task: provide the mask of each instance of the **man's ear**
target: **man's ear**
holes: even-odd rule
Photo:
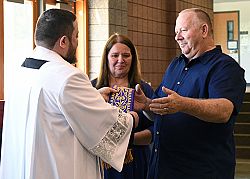
[[[203,24],[201,28],[202,28],[202,32],[204,38],[205,37],[208,35],[208,25],[207,24]]]
[[[62,48],[66,48],[69,42],[69,40],[67,36],[62,36],[59,40],[59,46]]]

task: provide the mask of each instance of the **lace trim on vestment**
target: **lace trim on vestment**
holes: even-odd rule
[[[125,134],[127,130],[129,124],[128,122],[126,113],[124,113],[119,109],[118,115],[118,119],[117,121],[107,133],[98,145],[94,147],[91,151],[92,152],[100,156],[102,156],[103,160],[109,161],[111,160],[114,153],[117,145],[120,140]]]

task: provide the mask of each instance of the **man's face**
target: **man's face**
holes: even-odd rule
[[[202,44],[202,39],[203,39],[199,21],[198,20],[193,13],[187,12],[185,13],[181,13],[178,17],[176,21],[175,32],[176,34],[175,39],[179,45],[182,52],[187,58],[191,60],[193,58],[195,58],[197,53],[199,52],[201,44]]]
[[[78,44],[78,33],[79,33],[78,29],[78,25],[76,19],[75,22],[73,24],[74,28],[71,39],[69,37],[70,42],[68,50],[66,57],[66,61],[70,63],[71,64],[73,64],[77,62],[76,55],[76,51]]]

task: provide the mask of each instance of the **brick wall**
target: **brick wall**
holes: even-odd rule
[[[179,48],[176,43],[174,39],[175,35],[174,29],[175,25],[175,20],[177,16],[180,11],[186,8],[197,7],[201,8],[208,12],[212,15],[213,11],[213,1],[211,0],[167,0],[128,0],[128,35],[132,40],[135,44],[138,50],[140,59],[141,61],[143,77],[146,81],[151,82],[154,89],[158,86],[161,81],[167,67],[171,61],[173,57],[179,54]]]
[[[99,70],[101,55],[105,42],[112,33],[116,32],[127,35],[133,42],[137,48],[139,56],[141,62],[143,79],[151,83],[154,89],[158,86],[161,81],[165,71],[172,59],[174,57],[180,53],[179,48],[174,40],[175,34],[174,30],[175,24],[175,20],[179,12],[184,9],[193,7],[197,7],[201,8],[209,13],[211,18],[213,18],[213,0],[126,0],[90,0],[89,6],[90,46],[90,56],[89,60],[90,68],[90,79],[96,77]]]
[[[138,51],[142,67],[142,73],[144,79],[152,84],[153,88],[157,87],[161,81],[163,75],[171,59],[176,55],[176,48],[174,38],[174,24],[176,16],[175,9],[175,5],[174,1],[158,0],[150,0],[146,1],[140,0],[128,0],[128,35],[132,40],[136,46]],[[168,9],[173,9],[172,11],[168,11]]]

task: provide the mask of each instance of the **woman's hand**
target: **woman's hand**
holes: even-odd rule
[[[147,98],[141,88],[139,84],[137,84],[135,88],[134,109],[136,111],[145,110],[149,110],[149,104],[151,103],[151,99]]]
[[[130,114],[133,116],[134,122],[135,127],[134,125],[135,129],[138,125],[139,123],[139,117],[137,113],[138,112],[132,111],[130,111]]]

